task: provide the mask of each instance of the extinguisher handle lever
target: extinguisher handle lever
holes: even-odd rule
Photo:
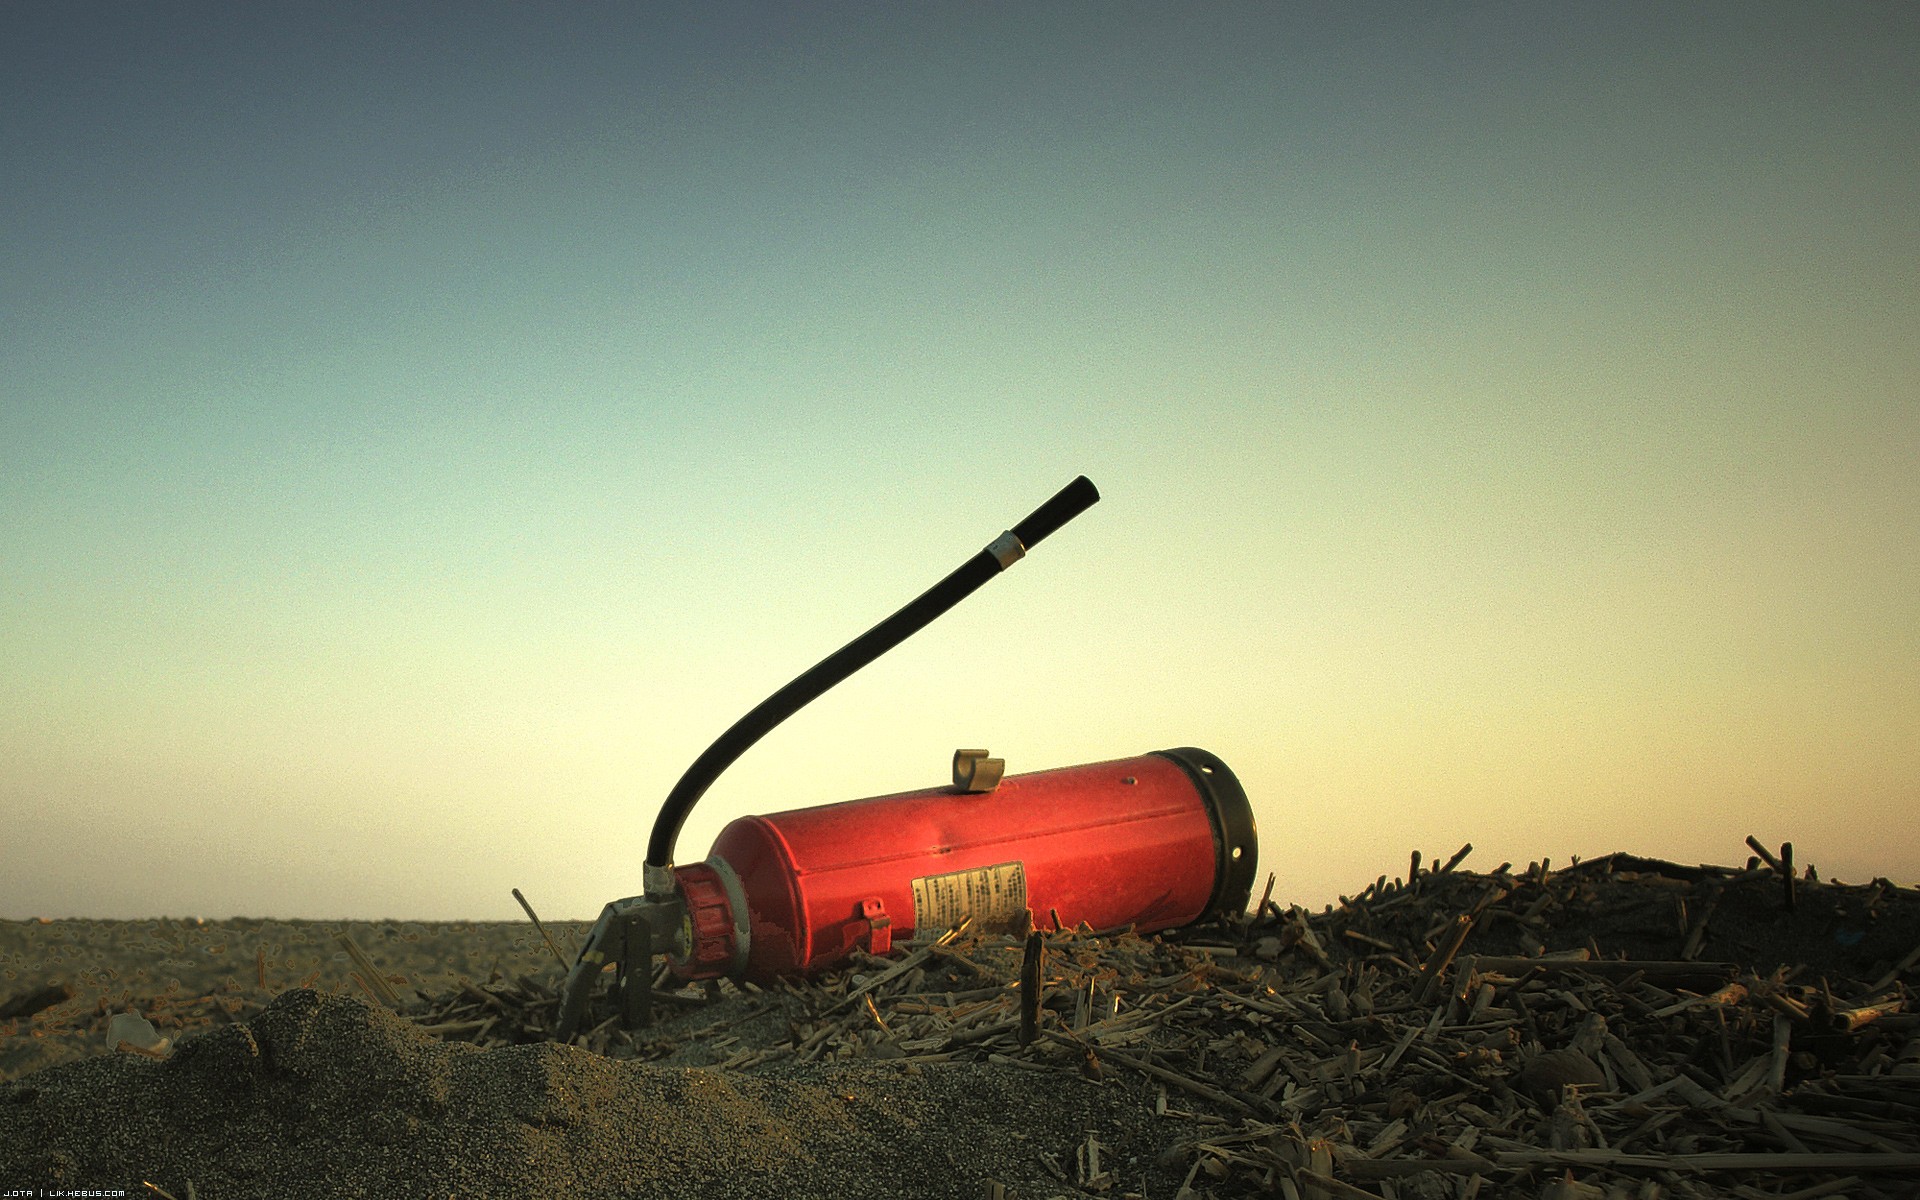
[[[1100,498],[1096,487],[1085,475],[1077,477],[1023,520],[1013,527],[1012,531],[1024,548],[1030,550],[1045,538],[1088,509]]]

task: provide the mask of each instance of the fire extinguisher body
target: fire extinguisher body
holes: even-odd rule
[[[812,974],[843,963],[856,947],[884,954],[896,939],[943,932],[968,915],[982,928],[1011,928],[1030,911],[1036,923],[1155,931],[1245,909],[1255,871],[1256,835],[1245,793],[1224,763],[1205,751],[1189,748],[1008,777],[981,794],[938,788],[738,819],[721,831],[707,862],[676,868],[688,906],[688,953],[672,963],[682,978],[733,976],[759,981]]]

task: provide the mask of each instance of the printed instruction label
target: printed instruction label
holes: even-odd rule
[[[972,915],[976,928],[995,930],[1015,926],[1028,906],[1024,863],[1015,861],[975,869],[917,878],[912,881],[916,935],[944,932],[959,923],[965,916]]]

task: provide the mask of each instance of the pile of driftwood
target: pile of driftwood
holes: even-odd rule
[[[985,1059],[1017,1071],[1066,1072],[1138,1086],[1170,1127],[1163,1163],[1185,1169],[1181,1196],[1470,1197],[1477,1195],[1814,1197],[1920,1195],[1920,1019],[1907,990],[1920,959],[1920,893],[1882,881],[1851,887],[1796,876],[1786,856],[1768,854],[1745,869],[1687,867],[1618,855],[1551,872],[1546,864],[1479,875],[1459,868],[1465,850],[1443,865],[1385,881],[1317,915],[1263,901],[1251,919],[1158,937],[1059,929],[989,934],[962,929],[808,986],[677,991],[661,976],[660,1002],[688,1010],[631,1034],[607,1018],[576,1041],[619,1057],[700,1061],[743,1071],[791,1061],[878,1057],[912,1063]],[[439,1036],[495,1045],[547,1038],[557,1006],[554,983],[524,976],[423,1000],[412,1015]],[[1094,1195],[1113,1189],[1092,1141],[1077,1162],[1048,1164],[1063,1183]]]

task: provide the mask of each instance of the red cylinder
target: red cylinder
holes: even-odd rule
[[[1215,914],[1244,912],[1255,873],[1256,833],[1246,794],[1225,764],[1205,751],[1184,747],[1126,759],[1006,777],[985,794],[938,788],[735,820],[720,833],[706,862],[676,869],[689,907],[688,953],[672,965],[682,978],[733,976],[762,981],[817,972],[843,963],[855,946],[884,954],[895,940],[945,931],[967,915],[981,928],[1012,928],[1031,910],[1036,926],[1134,927],[1142,932],[1171,928]]]

